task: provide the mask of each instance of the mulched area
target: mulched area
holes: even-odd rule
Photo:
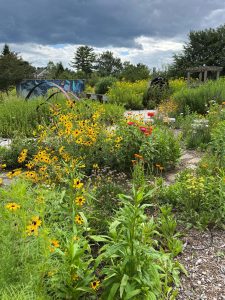
[[[191,229],[186,232],[183,238],[184,244],[184,250],[178,259],[185,267],[188,273],[188,277],[183,274],[181,278],[181,286],[179,295],[177,299],[182,300],[190,299],[193,300],[225,300],[225,231],[214,230],[208,231],[200,231],[195,229]]]

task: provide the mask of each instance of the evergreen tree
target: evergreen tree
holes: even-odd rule
[[[6,43],[3,48],[2,55],[4,56],[10,54],[10,50],[8,45]]]
[[[56,66],[55,79],[60,79],[60,77],[63,73],[64,72],[64,68],[62,62],[60,62],[56,64]]]
[[[83,71],[86,76],[88,76],[91,74],[95,67],[94,62],[95,64],[96,59],[96,55],[93,48],[88,46],[79,46],[75,54],[74,60],[72,62],[72,67],[76,68],[77,71]]]

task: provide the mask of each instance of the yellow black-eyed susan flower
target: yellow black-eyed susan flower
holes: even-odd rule
[[[85,198],[82,196],[77,196],[75,200],[75,203],[79,206],[83,206],[83,205],[85,202]]]
[[[77,189],[81,189],[83,187],[83,183],[79,180],[81,179],[76,178],[75,180],[74,178],[73,187]]]
[[[101,281],[96,281],[98,280],[91,282],[91,287],[93,290],[97,290],[99,288],[100,282]]]
[[[84,221],[83,220],[81,216],[79,215],[78,214],[75,218],[75,222],[80,225],[83,224]]]
[[[18,204],[14,202],[12,203],[8,203],[5,207],[11,211],[14,211],[20,208],[20,204],[19,206]]]

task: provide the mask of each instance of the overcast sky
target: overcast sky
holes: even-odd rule
[[[45,66],[50,59],[55,62],[62,61],[66,67],[73,57],[77,47],[81,45],[91,45],[97,53],[107,50],[111,50],[124,61],[129,60],[134,63],[142,62],[151,67],[160,67],[171,62],[172,54],[181,50],[190,30],[196,30],[223,25],[225,21],[225,0],[98,0],[0,0],[0,48],[5,43],[9,44],[12,50],[18,52],[35,66]]]

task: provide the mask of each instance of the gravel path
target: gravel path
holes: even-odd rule
[[[181,281],[182,283],[179,295],[177,299],[182,300],[190,299],[193,300],[225,300],[225,231],[212,230],[211,232],[207,231],[202,232],[194,229],[188,231],[183,239],[184,241],[185,248],[182,254],[179,258],[179,260],[185,267],[189,274],[189,276],[182,275]]]
[[[195,151],[196,150],[183,150],[183,152],[181,156],[180,161],[178,165],[175,170],[170,171],[165,174],[165,180],[167,185],[169,185],[175,182],[176,176],[179,172],[188,168],[191,169],[196,169],[204,153]]]

